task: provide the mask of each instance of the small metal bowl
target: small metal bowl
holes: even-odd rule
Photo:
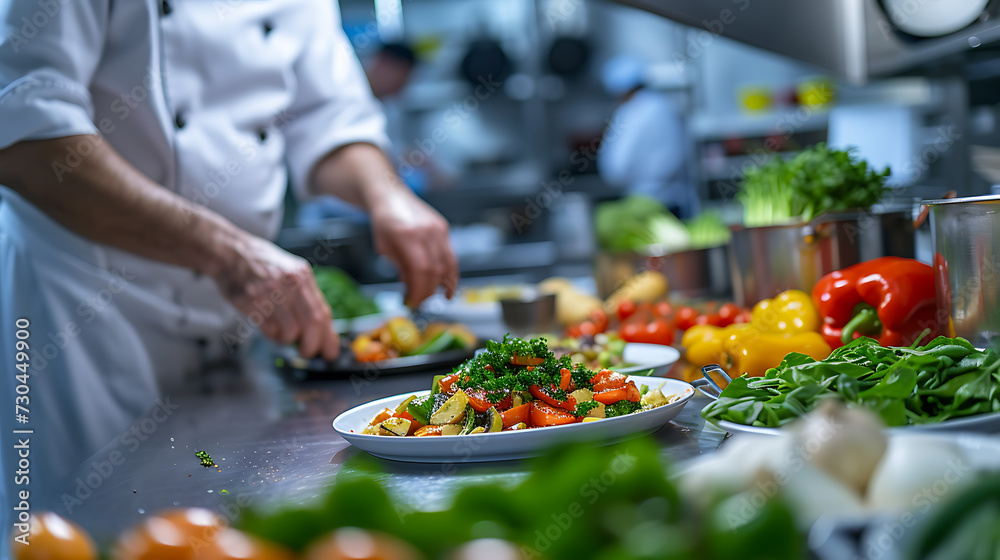
[[[501,299],[500,302],[504,324],[512,335],[524,337],[530,334],[544,333],[553,331],[556,326],[556,294],[552,293],[541,294],[528,292],[520,298]]]

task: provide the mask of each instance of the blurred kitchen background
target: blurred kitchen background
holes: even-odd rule
[[[594,206],[627,194],[600,179],[598,149],[610,116],[620,101],[607,87],[608,73],[640,65],[646,89],[668,92],[678,110],[681,135],[679,147],[702,210],[716,210],[727,224],[739,223],[743,214],[734,197],[746,167],[764,162],[775,153],[786,158],[819,141],[841,149],[851,145],[875,167],[892,166],[890,203],[940,197],[950,189],[963,196],[989,193],[1000,180],[1000,160],[989,147],[1000,146],[997,103],[1000,99],[1000,2],[985,0],[832,0],[804,3],[794,0],[632,0],[624,3],[594,0],[340,0],[343,25],[368,72],[382,73],[385,104],[400,171],[406,181],[450,221],[463,278],[507,276],[529,282],[552,276],[591,276],[596,248],[593,221]],[[374,254],[364,218],[339,205],[324,204],[302,207],[289,198],[280,244],[322,265],[338,265],[364,284],[394,281],[393,267]],[[407,48],[415,61],[408,75]]]

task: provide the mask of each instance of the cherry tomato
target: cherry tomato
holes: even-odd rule
[[[733,323],[738,315],[744,310],[735,304],[730,302],[723,305],[719,308],[718,314],[723,320],[728,322],[725,326]]]
[[[39,512],[30,516],[28,541],[27,545],[11,541],[11,557],[15,560],[93,560],[97,558],[96,546],[87,533],[77,525],[51,512]]]
[[[587,321],[579,325],[579,336],[593,336],[601,332],[596,324],[590,321]]]
[[[597,309],[590,314],[590,322],[592,322],[597,330],[597,333],[603,333],[608,329],[610,322],[607,313],[602,309]]]
[[[646,326],[646,342],[654,344],[669,345],[673,343],[674,339],[674,326],[668,319],[660,318],[655,320]]]
[[[671,305],[667,302],[663,301],[655,304],[654,309],[655,314],[659,317],[666,318],[670,317],[673,313],[673,309]]]
[[[637,309],[635,302],[628,300],[624,300],[618,305],[617,312],[618,320],[623,321],[635,313]]]
[[[696,324],[699,314],[697,310],[691,307],[685,306],[678,309],[676,315],[676,325],[680,330],[685,331]]]
[[[718,327],[722,327],[732,323],[727,322],[717,313],[710,313],[712,314],[700,315],[696,320],[696,324],[701,325],[710,325]]]
[[[626,342],[640,342],[639,338],[641,337],[640,332],[644,330],[644,326],[634,322],[623,324],[619,331],[619,337]]]

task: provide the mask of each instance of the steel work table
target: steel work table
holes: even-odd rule
[[[91,490],[72,483],[62,490],[79,500],[68,509],[62,505],[54,510],[81,524],[101,543],[105,543],[144,517],[169,508],[202,506],[219,512],[232,519],[244,508],[266,508],[283,503],[306,503],[324,494],[342,469],[349,469],[364,456],[379,466],[382,481],[403,507],[430,509],[443,506],[457,484],[481,480],[518,480],[526,472],[522,461],[456,464],[409,464],[373,458],[350,446],[332,430],[331,422],[338,414],[354,406],[380,397],[427,388],[431,374],[387,375],[378,378],[295,383],[281,379],[267,363],[266,353],[254,358],[261,372],[256,388],[242,393],[170,397],[179,407],[139,444],[117,441],[92,456],[84,465],[103,462],[117,449],[124,461]],[[666,458],[677,462],[716,449],[727,434],[703,422],[698,413],[709,399],[697,393],[678,417],[654,435]],[[194,454],[205,449],[215,461],[219,468],[204,468]],[[74,475],[97,482],[94,468],[86,467]]]

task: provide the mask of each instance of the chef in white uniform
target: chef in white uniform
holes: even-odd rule
[[[378,251],[396,263],[414,306],[443,285],[450,294],[458,278],[445,220],[403,185],[385,158],[384,119],[342,30],[333,0],[0,0],[0,341],[0,399],[4,430],[0,471],[7,486],[0,521],[8,529],[15,458],[11,428],[32,428],[32,495],[122,433],[163,399],[196,386],[206,365],[233,357],[256,329],[281,343],[296,343],[304,356],[336,357],[339,343],[308,263],[272,245],[282,217],[282,201],[288,182],[300,199],[331,193],[368,211]],[[15,423],[15,331],[20,318],[29,321],[30,415],[26,424]]]
[[[605,90],[620,100],[620,104],[614,112],[601,144],[597,160],[600,177],[610,185],[624,189],[628,194],[648,196],[660,201],[680,218],[692,218],[698,213],[700,205],[689,168],[690,140],[687,134],[685,120],[678,101],[672,93],[646,87],[646,64],[636,56],[622,55],[609,60],[603,67],[602,79]]]

